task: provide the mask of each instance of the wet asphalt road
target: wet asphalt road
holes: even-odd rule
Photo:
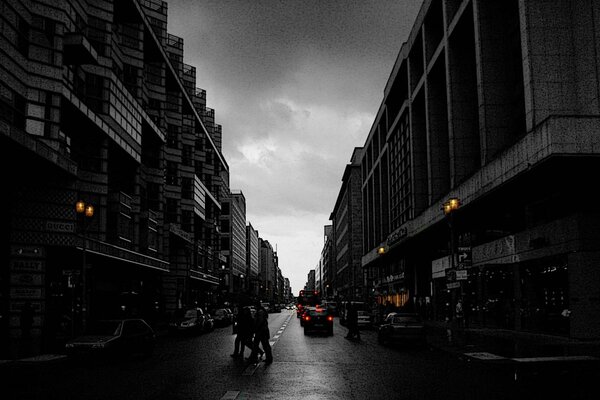
[[[3,399],[261,399],[484,399],[537,398],[546,393],[559,395],[560,385],[550,390],[550,382],[538,382],[532,386],[524,388],[515,385],[509,372],[501,369],[485,368],[465,363],[448,354],[427,348],[416,349],[384,346],[377,344],[375,331],[362,331],[360,342],[345,339],[346,328],[335,321],[334,336],[305,336],[294,311],[285,311],[268,315],[273,345],[274,363],[268,366],[261,362],[256,366],[229,356],[233,348],[234,336],[230,326],[199,336],[162,337],[152,357],[131,356],[121,360],[108,362],[68,361],[53,365],[19,366],[1,371],[4,380],[0,394]],[[565,391],[566,398],[576,398]]]

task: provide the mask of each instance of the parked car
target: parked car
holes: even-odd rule
[[[394,342],[402,344],[409,344],[407,343],[422,345],[426,345],[426,335],[425,326],[418,314],[414,313],[401,313],[393,312],[388,315],[378,329],[378,342],[381,344],[385,344],[390,342]]]
[[[334,317],[329,310],[325,307],[315,307],[307,310],[302,317],[304,329],[304,334],[306,335],[310,332],[320,331],[324,332],[328,335],[333,335],[333,325]]]
[[[227,326],[231,324],[232,322],[232,316],[233,314],[228,310],[224,308],[219,308],[214,311],[213,317],[215,325],[216,326]]]
[[[227,315],[229,316],[229,323],[232,324],[233,324],[233,321],[235,321],[235,315],[231,309],[232,308],[225,308],[225,311],[227,311]]]
[[[262,307],[265,308],[266,311],[269,312],[271,311],[271,308],[270,303],[266,302],[261,302]]]
[[[214,329],[214,321],[210,314],[204,313],[203,309],[199,307],[186,310],[181,317],[175,319],[168,325],[171,331],[187,332],[196,334],[209,331]]]
[[[98,355],[117,356],[124,355],[128,353],[143,353],[147,355],[151,354],[155,345],[156,337],[153,329],[142,319],[121,319],[117,320],[102,320],[92,324],[86,333],[67,342],[65,346],[66,354],[73,356],[89,356]]]

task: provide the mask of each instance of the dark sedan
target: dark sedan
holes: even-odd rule
[[[396,312],[388,314],[388,315],[378,330],[378,343],[383,344],[393,342],[401,344],[410,344],[425,345],[426,343],[426,334],[425,327],[419,315],[414,313],[394,313]]]
[[[327,308],[321,307],[314,308],[307,308],[307,310],[302,317],[304,329],[304,334],[306,335],[310,332],[324,332],[328,335],[333,335],[333,324],[334,318],[331,312]]]
[[[81,355],[105,355],[116,356],[123,355],[127,353],[143,353],[147,355],[152,353],[155,343],[155,334],[152,328],[142,319],[122,319],[118,320],[105,320],[99,321],[93,324],[85,335],[77,337],[66,343],[65,348],[68,355],[78,356]]]
[[[214,321],[210,314],[205,313],[201,307],[186,310],[182,317],[176,319],[169,324],[170,330],[174,332],[176,331],[180,332],[199,333],[210,331],[214,329]]]

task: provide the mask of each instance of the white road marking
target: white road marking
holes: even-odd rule
[[[268,341],[272,349],[274,348],[280,337],[282,332],[284,331],[287,324],[291,318],[292,315],[290,314],[287,319],[281,327],[277,334],[273,336],[272,340]],[[258,368],[260,364],[260,361],[254,364],[249,364],[243,372],[242,375],[245,376],[252,376]],[[229,399],[235,399],[236,397],[224,397],[220,400]],[[235,392],[237,397],[237,395],[240,392]],[[227,394],[231,392],[227,392]]]
[[[220,400],[235,400],[238,396],[240,392],[238,391],[227,391],[225,394]]]

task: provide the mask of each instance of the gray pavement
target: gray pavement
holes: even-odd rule
[[[334,336],[304,335],[294,312],[284,311],[280,314],[270,314],[269,321],[274,358],[274,364],[249,364],[243,360],[230,358],[234,340],[230,326],[197,337],[171,336],[161,338],[154,355],[148,358],[137,356],[109,362],[75,362],[70,359],[26,361],[0,366],[2,381],[0,396],[4,399],[248,399],[474,399],[556,398],[549,395],[561,394],[563,398],[576,399],[600,398],[597,388],[591,388],[571,376],[560,376],[566,380],[558,386],[558,379],[547,381],[548,375],[535,376],[515,382],[512,370],[488,360],[471,361],[460,357],[465,348],[456,345],[444,346],[436,341],[440,337],[431,335],[431,346],[424,348],[378,345],[375,330],[363,330],[361,342],[343,339],[347,330],[335,321]]]

